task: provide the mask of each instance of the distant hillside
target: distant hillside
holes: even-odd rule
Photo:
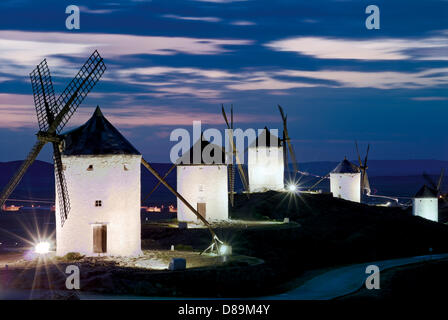
[[[10,198],[17,199],[47,199],[54,200],[55,189],[54,188],[54,181],[53,164],[36,160],[28,170],[20,183]],[[8,183],[10,179],[20,166],[21,161],[14,161],[10,162],[0,162],[0,188],[2,189]],[[147,203],[153,204],[157,204],[170,202],[175,203],[175,198],[162,184],[151,196]],[[158,180],[142,166],[142,199],[144,199],[157,183]],[[163,177],[172,164],[157,163],[152,163],[153,166]],[[176,170],[173,170],[167,178],[168,183],[176,188]]]
[[[448,168],[448,161],[430,160],[370,160],[368,171],[372,187],[380,194],[395,196],[413,196],[425,181],[422,176],[423,171],[429,173],[435,181],[442,167]],[[35,161],[26,174],[11,198],[26,199],[54,199],[54,185],[53,164],[41,161]],[[324,161],[316,162],[299,163],[299,170],[322,176],[334,169],[339,162]],[[14,161],[10,162],[0,162],[0,188],[4,187],[20,165],[22,161]],[[162,184],[144,204],[174,203],[176,201],[174,197]],[[146,197],[158,181],[144,168],[142,168],[142,200]],[[154,167],[163,177],[172,165],[168,163],[153,163]],[[176,188],[176,170],[173,170],[167,178],[168,182]],[[242,184],[236,171],[236,183],[235,190],[242,190]],[[305,187],[312,185],[317,179],[303,179]],[[324,190],[329,190],[329,181],[323,181],[319,187]],[[448,177],[444,183],[444,190],[448,190]]]
[[[434,160],[368,160],[368,172],[369,176],[409,176],[422,175],[423,172],[433,175],[439,175],[442,168],[448,168],[448,161]],[[311,162],[299,163],[299,170],[309,172],[314,174],[323,175],[327,174],[337,166],[338,162],[326,161],[320,162]],[[358,164],[358,160],[351,160],[354,164]]]

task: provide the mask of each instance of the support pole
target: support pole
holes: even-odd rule
[[[190,205],[186,199],[182,196],[162,178],[154,168],[142,157],[141,163],[160,181],[160,182],[180,200],[201,220],[208,229],[212,236],[212,239],[215,244],[216,248],[216,250],[219,250],[219,246],[218,241],[219,239],[216,234],[211,227],[211,226],[207,220],[201,215],[199,213],[194,207]]]

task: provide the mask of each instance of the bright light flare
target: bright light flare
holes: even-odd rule
[[[41,254],[45,254],[49,253],[50,249],[50,243],[45,241],[44,241],[37,243],[35,247],[35,253]]]
[[[297,192],[298,188],[296,184],[290,183],[287,187],[287,191],[292,192],[290,193],[294,193]]]
[[[231,255],[232,253],[232,247],[224,244],[222,244],[219,249],[219,251],[220,255],[225,256],[227,255]]]

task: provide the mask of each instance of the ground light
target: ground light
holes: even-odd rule
[[[219,249],[219,254],[223,256],[231,255],[232,251],[232,247],[228,245],[225,244],[221,244],[220,248]]]
[[[35,252],[39,254],[47,254],[50,250],[50,243],[46,241],[42,241],[42,242],[37,243],[35,247]]]
[[[289,185],[288,183],[287,189],[289,192],[294,193],[296,192],[298,188],[296,184],[292,183],[290,183]]]
[[[204,250],[201,254],[208,252],[212,253],[214,252],[219,255],[222,256],[227,256],[232,254],[232,247],[226,244],[222,241],[215,235],[212,243],[209,247]]]

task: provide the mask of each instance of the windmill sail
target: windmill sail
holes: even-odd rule
[[[8,198],[17,186],[23,177],[27,170],[35,160],[45,144],[45,142],[37,141],[29,153],[26,159],[24,160],[19,168],[12,178],[3,190],[0,199],[0,207],[2,207],[5,203]]]
[[[62,226],[64,223],[68,216],[70,209],[70,202],[65,178],[64,173],[60,150],[58,144],[55,142],[53,142],[54,160],[54,168],[55,172],[56,188],[58,197],[59,205],[59,210]]]
[[[45,58],[30,74],[34,100],[38,123],[40,131],[47,131],[50,125],[54,120],[54,114],[55,112],[56,100],[50,72]]]
[[[229,135],[229,142],[233,157],[232,156],[232,161],[233,163],[233,158],[234,156],[235,160],[238,170],[239,175],[243,185],[244,189],[248,192],[250,192],[249,185],[245,174],[239,158],[238,152],[234,143],[233,134],[233,106],[231,110],[231,115],[232,125],[230,125],[223,105],[222,106],[222,114],[226,123],[228,129]],[[249,194],[247,193],[246,194],[249,199]],[[232,188],[231,191],[231,195],[233,191],[233,189]]]
[[[297,161],[293,146],[290,139],[287,128],[287,116],[284,112],[282,106],[278,105],[279,112],[280,112],[283,124],[283,140],[282,138],[283,146],[283,150],[285,165],[285,170],[289,170],[287,150],[289,151],[289,156],[290,156],[293,167],[294,173],[294,180],[298,170],[298,168]]]
[[[38,140],[30,152],[27,158],[20,167],[3,191],[0,200],[0,205],[2,206],[21,180],[27,170],[37,157],[39,153],[47,142],[51,142],[53,145],[56,187],[59,201],[59,209],[61,216],[61,224],[63,225],[67,217],[70,210],[70,204],[66,181],[64,176],[60,150],[59,149],[60,138],[57,133],[59,133],[67,123],[83,100],[98,81],[106,69],[103,60],[96,50],[89,58],[78,73],[57,100],[55,99],[51,76],[46,60],[42,61],[30,74],[39,128],[40,130],[37,135]]]
[[[57,108],[56,113],[58,116],[56,129],[58,133],[60,133],[79,106],[88,94],[93,88],[102,76],[106,69],[103,59],[96,50],[95,50],[81,68],[77,75],[72,80],[57,100]]]
[[[368,196],[371,192],[370,183],[369,183],[367,171],[368,167],[367,164],[368,156],[370,148],[370,144],[368,144],[368,145],[365,158],[363,164],[362,162],[358,146],[357,141],[355,141],[355,145],[358,159],[359,163],[359,168],[361,172],[361,188],[362,192],[365,192]]]

